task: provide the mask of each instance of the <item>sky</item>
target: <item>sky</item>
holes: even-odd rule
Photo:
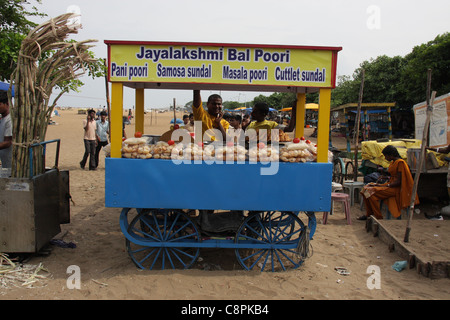
[[[343,47],[338,54],[337,76],[352,75],[362,62],[381,55],[394,56],[405,56],[416,46],[432,40],[438,35],[450,31],[450,0],[420,0],[318,0],[314,1],[292,0],[99,0],[43,0],[41,4],[28,0],[48,16],[42,20],[30,19],[39,23],[69,11],[79,11],[82,29],[70,39],[81,40],[94,39],[99,40],[92,50],[97,57],[106,58],[107,48],[103,40],[122,40],[261,44],[326,46]],[[72,92],[63,95],[58,101],[58,106],[87,107],[99,108],[106,105],[105,80],[101,78],[94,79],[84,76],[80,78],[85,84],[78,93]],[[192,90],[163,90],[147,89],[145,93],[145,109],[166,108],[173,104],[173,98],[180,107],[192,100]],[[224,101],[250,101],[260,94],[271,95],[267,92],[250,92],[220,91]],[[124,87],[124,109],[134,108],[134,90]],[[202,96],[217,92],[205,91]]]

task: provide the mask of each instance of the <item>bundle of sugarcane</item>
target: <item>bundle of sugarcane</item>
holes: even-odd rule
[[[34,174],[44,173],[44,168],[42,147],[35,147],[33,151],[34,156],[31,164],[28,156],[30,145],[44,141],[50,118],[57,101],[68,89],[62,90],[50,105],[50,97],[55,86],[66,87],[69,82],[83,74],[90,65],[97,61],[91,57],[88,49],[92,47],[89,43],[97,40],[87,40],[79,42],[69,42],[65,41],[68,35],[77,32],[79,25],[69,24],[77,16],[72,13],[67,13],[50,20],[38,26],[29,33],[22,43],[18,58],[17,67],[10,80],[16,85],[14,104],[11,113],[13,124],[13,157],[11,173],[12,177],[20,178],[29,177],[30,165],[32,165]]]

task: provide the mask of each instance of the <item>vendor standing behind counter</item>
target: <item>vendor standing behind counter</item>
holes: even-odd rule
[[[251,129],[256,131],[258,141],[262,140],[267,141],[271,140],[270,130],[275,129],[281,130],[281,126],[275,121],[266,120],[266,118],[269,113],[269,106],[263,102],[259,102],[261,103],[256,103],[252,109],[251,117],[253,121],[248,124],[244,129],[247,131]],[[288,127],[284,128],[283,132],[291,132],[294,130],[296,122],[296,100],[292,109],[291,119],[289,123]],[[259,130],[265,130],[260,133]],[[263,134],[261,133],[266,132]]]
[[[201,97],[200,90],[194,90],[193,105],[193,112],[195,121],[202,121],[202,137],[209,137],[211,141],[215,141],[215,133],[213,129],[217,129],[221,132],[223,141],[226,141],[227,133],[229,127],[229,123],[223,119],[222,103],[222,99],[220,95],[216,94],[210,95],[207,102],[207,111],[203,109]]]
[[[256,103],[254,107],[252,108],[251,117],[253,121],[248,124],[244,129],[264,129],[268,130],[275,129],[280,129],[281,127],[277,122],[268,120],[265,119],[269,113],[269,106],[263,102],[259,102],[261,103]],[[291,112],[291,119],[288,126],[282,131],[287,132],[291,132],[295,129],[296,111],[296,100]]]

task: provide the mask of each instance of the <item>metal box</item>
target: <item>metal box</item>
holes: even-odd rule
[[[61,231],[60,224],[70,223],[70,213],[69,172],[56,169],[52,169],[42,174],[29,179],[5,178],[0,178],[0,252],[7,253],[11,252],[18,253],[20,252],[29,253],[37,252],[45,246],[51,239]]]

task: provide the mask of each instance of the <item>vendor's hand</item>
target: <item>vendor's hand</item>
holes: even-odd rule
[[[224,115],[223,111],[219,111],[218,115],[217,113],[215,120],[214,118],[214,121],[216,125],[220,125],[221,120],[223,119],[223,115]]]

